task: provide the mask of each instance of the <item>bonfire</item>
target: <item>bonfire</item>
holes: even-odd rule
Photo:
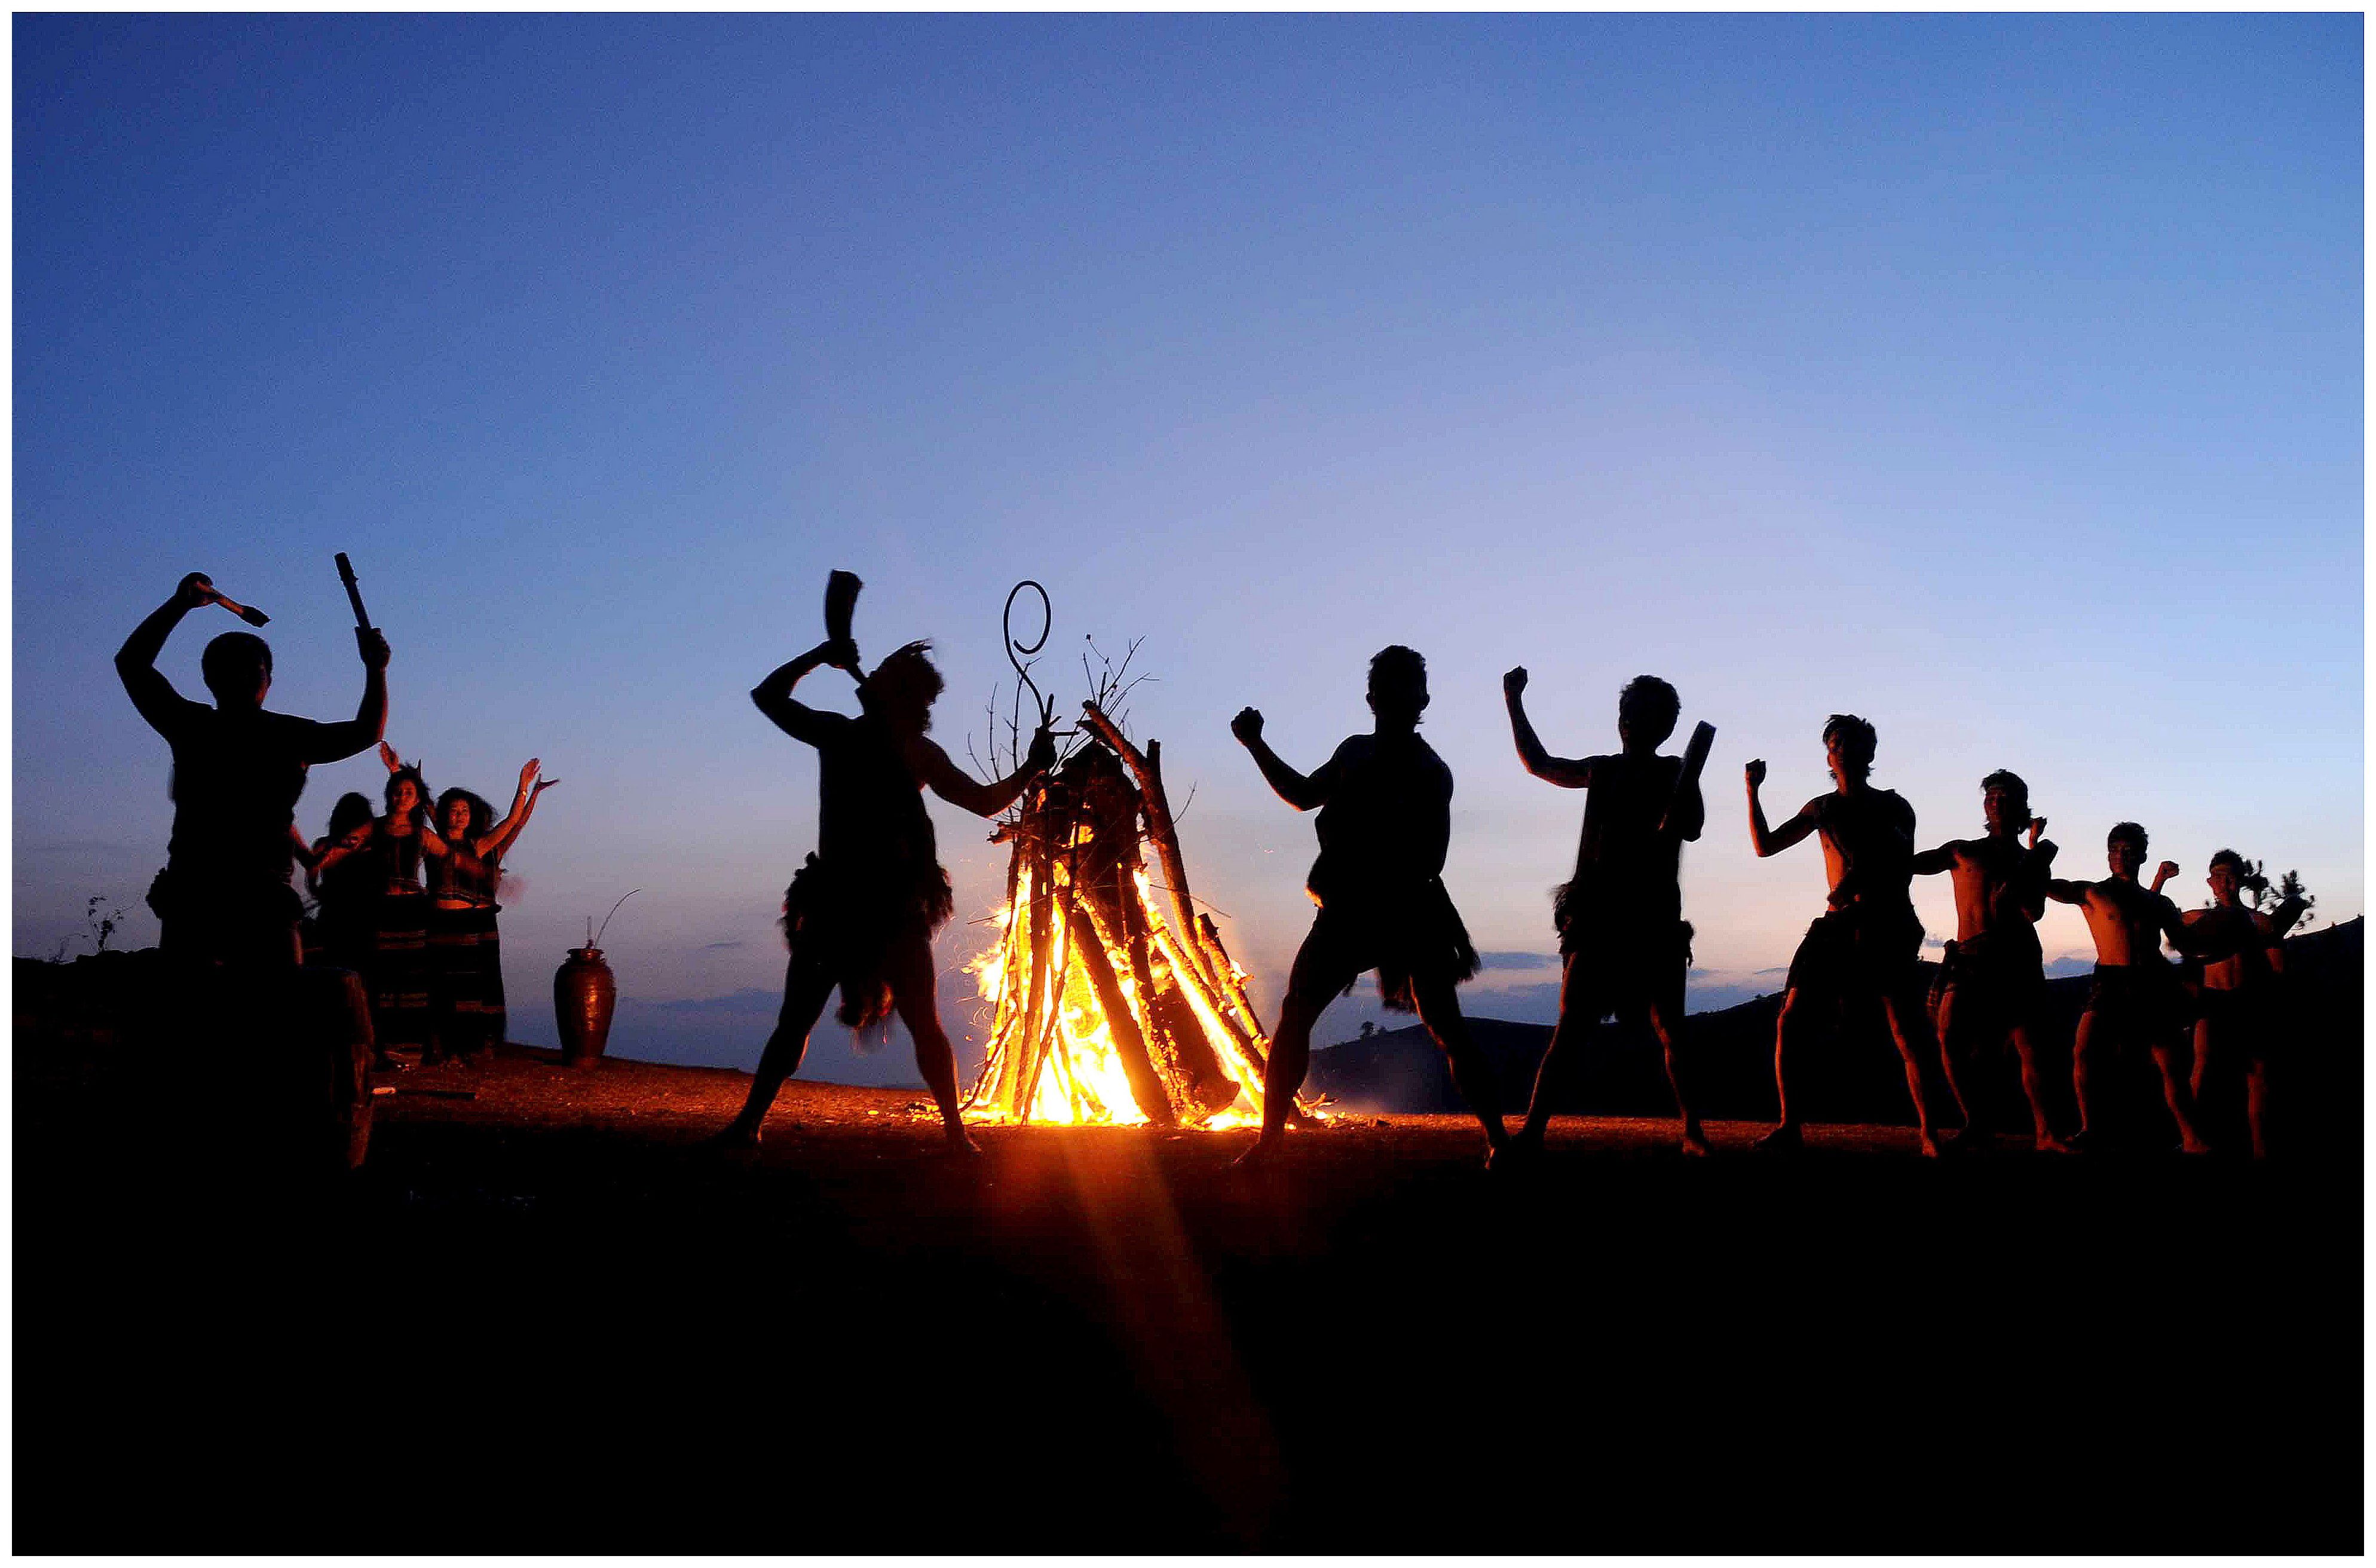
[[[1210,917],[1196,910],[1161,775],[1159,742],[1139,750],[1095,699],[1084,704],[1076,750],[1028,793],[992,837],[1010,849],[1004,903],[993,917],[998,939],[971,967],[992,1016],[987,1060],[967,1102],[966,1116],[977,1122],[1220,1128],[1259,1123],[1267,1045],[1239,969]]]

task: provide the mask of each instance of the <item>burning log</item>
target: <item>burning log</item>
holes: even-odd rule
[[[1242,976],[1195,923],[1155,746],[1142,754],[1093,704],[1086,726],[1094,741],[1031,791],[992,839],[1011,846],[1007,894],[996,945],[972,967],[992,1008],[990,1051],[967,1107],[981,1120],[1236,1124],[1259,1117],[1266,1045],[1244,995]],[[1140,849],[1150,841],[1170,886],[1176,931],[1160,915]]]

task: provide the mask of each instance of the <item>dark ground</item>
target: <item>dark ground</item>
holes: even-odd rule
[[[1749,1123],[1718,1123],[1719,1158],[1691,1162],[1666,1151],[1672,1123],[1563,1120],[1534,1180],[1488,1177],[1473,1123],[1417,1115],[1301,1131],[1274,1175],[1247,1180],[1224,1169],[1245,1135],[991,1129],[979,1171],[937,1158],[909,1093],[793,1085],[754,1157],[697,1149],[741,1096],[741,1075],[618,1063],[575,1075],[524,1049],[485,1070],[404,1074],[405,1087],[470,1087],[478,1099],[384,1098],[367,1166],[317,1206],[264,1202],[217,1170],[207,1145],[238,1077],[201,1060],[146,1074],[148,1111],[119,1110],[87,1061],[119,1046],[19,1016],[17,1059],[15,1546],[22,1551],[161,1550],[1434,1550],[2359,1551],[2363,1539],[2359,1152],[2271,1163],[2033,1156],[2014,1146],[1946,1165],[1918,1160],[1903,1129],[1829,1126],[1798,1160],[1748,1155]]]

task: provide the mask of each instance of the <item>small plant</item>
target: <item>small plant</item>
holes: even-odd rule
[[[87,900],[86,917],[97,953],[102,954],[107,950],[108,943],[118,929],[125,913],[120,904],[116,904],[104,914],[101,912],[103,907],[115,903],[106,895],[94,895]],[[65,947],[61,944],[61,956]]]

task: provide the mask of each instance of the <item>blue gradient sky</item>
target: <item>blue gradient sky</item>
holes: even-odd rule
[[[360,680],[330,552],[350,551],[396,654],[391,738],[446,781],[500,796],[530,754],[562,779],[517,849],[505,933],[516,1039],[552,1039],[545,979],[592,913],[639,885],[609,938],[625,996],[616,1051],[748,1064],[780,972],[777,901],[814,831],[814,760],[756,717],[746,689],[816,637],[827,568],[862,574],[861,646],[937,638],[953,753],[1000,679],[999,601],[1027,574],[1055,596],[1054,652],[1144,637],[1135,730],[1163,739],[1192,868],[1270,1004],[1303,926],[1311,826],[1269,796],[1225,726],[1250,701],[1304,766],[1364,724],[1362,663],[1391,640],[1429,654],[1436,702],[1426,732],[1458,777],[1449,882],[1482,948],[1510,955],[1467,993],[1473,1012],[1547,1017],[1548,888],[1564,875],[1581,801],[1517,769],[1497,683],[1518,661],[1554,752],[1610,750],[1617,686],[1653,670],[1717,728],[1708,835],[1686,858],[1705,1004],[1772,988],[1822,890],[1816,850],[1755,861],[1741,824],[1740,763],[1764,755],[1782,811],[1822,789],[1821,722],[1851,708],[1880,726],[1878,778],[1915,802],[1925,843],[1978,828],[1979,776],[2014,766],[2082,871],[2117,817],[2144,820],[2192,901],[2216,846],[2299,868],[2334,918],[2362,906],[2362,45],[2358,17],[1881,18],[85,18],[15,20],[15,951],[49,954],[101,891],[134,906],[163,853],[166,754],[121,696],[108,657],[186,569],[272,612],[279,709],[350,712]],[[934,807],[963,918],[986,910],[1002,864],[971,818]],[[862,1060],[821,1030],[812,1075],[907,1078],[905,1051]],[[300,821],[378,776],[368,759],[315,770]],[[189,693],[217,612],[177,636],[165,669]],[[2085,949],[2084,928],[2058,909],[2044,930],[2049,955]],[[1952,928],[1944,885],[1919,889],[1934,935]],[[942,944],[952,967],[982,940],[960,922]]]

